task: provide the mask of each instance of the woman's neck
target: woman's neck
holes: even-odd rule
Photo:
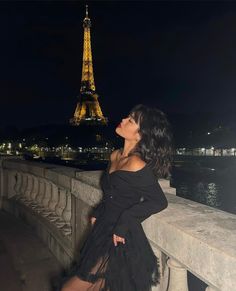
[[[122,148],[121,154],[121,158],[123,158],[128,157],[128,156],[132,151],[135,147],[137,143],[138,142],[133,143],[135,142],[132,142],[125,140],[123,150]]]

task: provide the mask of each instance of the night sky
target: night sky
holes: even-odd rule
[[[236,2],[211,2],[175,1],[166,2],[105,1],[87,1],[92,25],[91,31],[93,59],[96,87],[103,113],[111,120],[117,120],[128,112],[133,105],[140,103],[158,107],[169,114],[184,113],[215,113],[236,114]],[[66,123],[73,115],[79,92],[82,66],[83,28],[82,24],[85,14],[85,2],[55,1],[29,1],[5,2],[1,1],[0,5],[1,37],[1,69],[0,126],[13,125],[20,127],[29,127],[43,124]]]

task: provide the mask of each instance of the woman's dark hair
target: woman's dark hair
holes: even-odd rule
[[[161,111],[155,108],[151,108],[141,104],[137,105],[131,110],[129,115],[134,119],[137,124],[139,124],[139,132],[141,139],[137,144],[131,154],[137,154],[147,163],[149,167],[153,169],[155,175],[159,178],[165,178],[169,177],[173,154],[172,135],[170,125],[165,114]]]

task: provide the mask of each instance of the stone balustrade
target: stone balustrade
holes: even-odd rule
[[[85,238],[90,227],[89,222],[89,214],[93,206],[97,204],[102,195],[99,182],[102,171],[94,171],[84,172],[77,169],[13,159],[2,159],[0,163],[0,207],[28,223],[48,246],[61,263],[67,268],[78,255],[78,251]],[[206,291],[215,290],[234,291],[236,284],[236,216],[192,201],[175,196],[175,189],[171,188],[168,180],[160,180],[161,186],[165,193],[169,203],[168,208],[161,212],[152,216],[143,222],[143,227],[151,245],[160,262],[161,282],[153,291],[188,291],[187,270],[202,280],[208,285]]]

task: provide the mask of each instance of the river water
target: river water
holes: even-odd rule
[[[171,186],[176,188],[177,197],[178,196],[188,199],[225,211],[236,214],[236,157],[222,159],[206,158],[176,157],[172,171]],[[188,271],[188,283],[190,291],[204,291],[207,285],[194,276]]]
[[[184,158],[176,160],[172,171],[171,186],[176,188],[177,196],[189,199],[206,205],[226,211],[231,213],[236,214],[236,157],[225,159],[221,159],[213,160],[214,158],[206,160],[194,158],[192,161],[191,158],[185,159]]]

